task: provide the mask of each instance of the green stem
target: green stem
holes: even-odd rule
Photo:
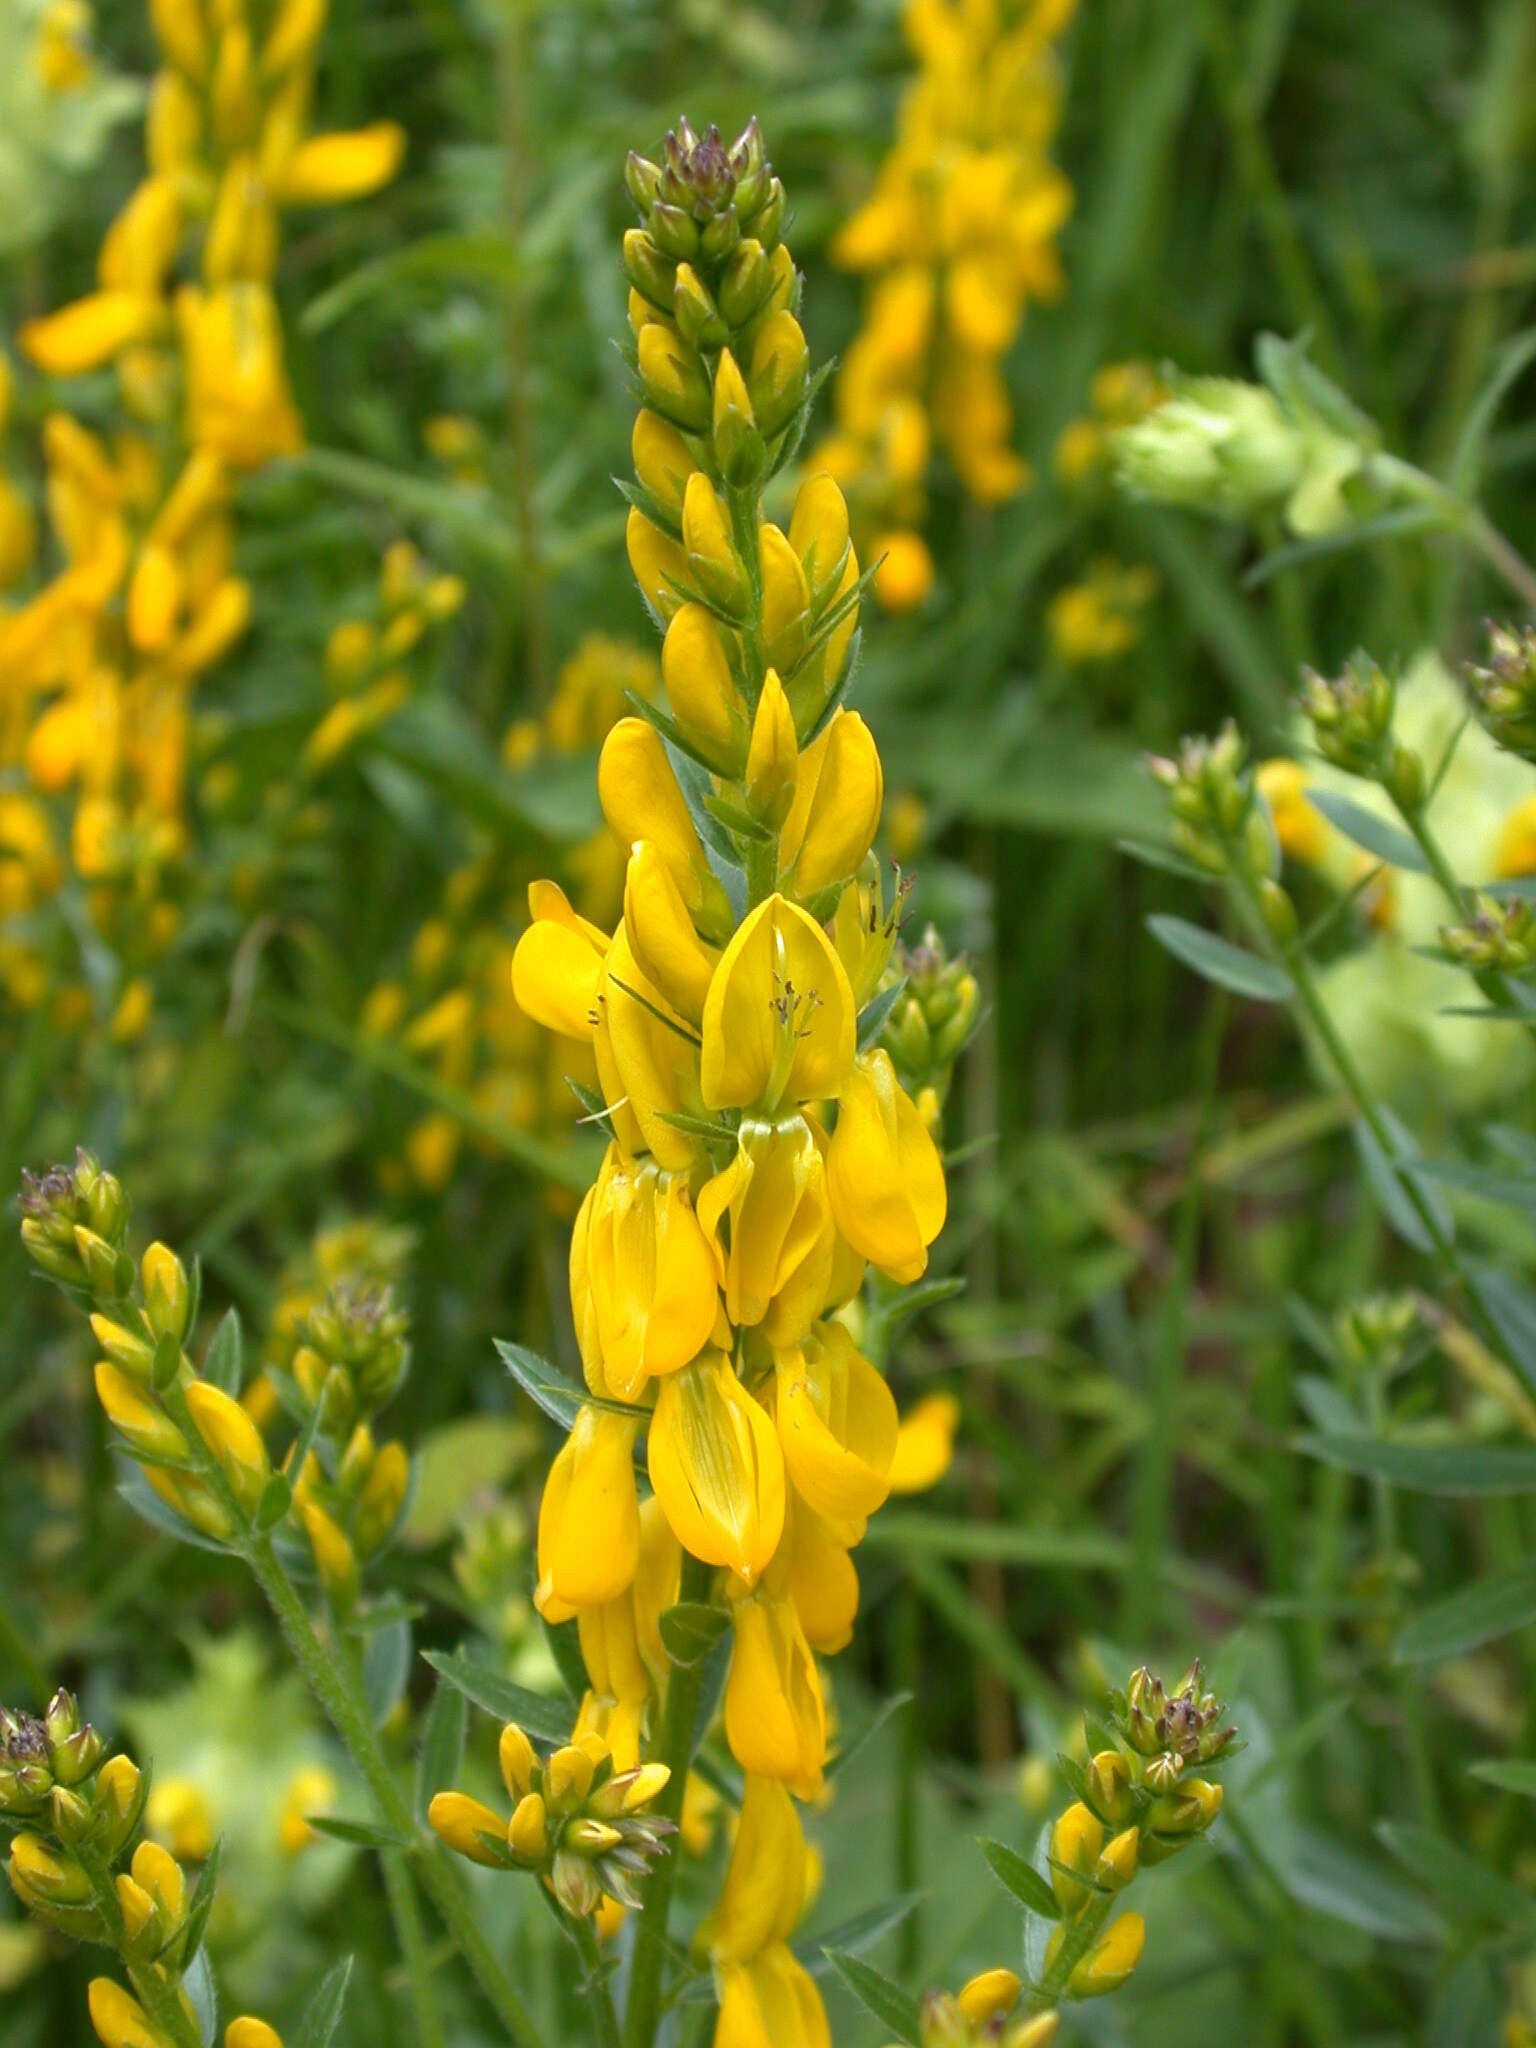
[[[1068,1923],[1060,1949],[1039,1983],[1029,1994],[1028,2009],[1036,2013],[1053,2009],[1063,1998],[1073,1971],[1090,1951],[1109,1918],[1117,1895],[1094,1893],[1075,1919]]]
[[[393,1923],[412,2000],[417,2032],[423,2048],[446,2048],[446,2038],[432,1985],[431,1968],[412,1879],[404,1853],[385,1850],[380,1859]]]
[[[678,1857],[676,1836],[669,1851],[656,1860],[642,1887],[642,1905],[634,1948],[622,2037],[622,2048],[652,2048],[659,2016],[663,1966],[667,1950],[667,1929]],[[667,1765],[671,1775],[653,1810],[661,1817],[676,1823],[680,1819],[704,1674],[704,1660],[693,1664],[675,1664],[670,1671],[656,1760]],[[709,1567],[685,1555],[681,1601],[708,1600]]]
[[[423,1885],[485,1995],[511,2037],[522,2048],[545,2048],[541,2035],[480,1928],[455,1871],[448,1865],[446,1853],[420,1835],[413,1814],[379,1743],[366,1703],[348,1681],[342,1662],[329,1657],[293,1585],[266,1535],[249,1537],[243,1552],[283,1631],[302,1674],[372,1793],[380,1819],[417,1851],[416,1869]]]
[[[584,1917],[573,1920],[564,1915],[571,1930],[586,1973],[584,1988],[594,2036],[599,2048],[620,2048],[620,2034],[607,1971],[604,1965],[596,1932],[591,1920]]]
[[[1424,1823],[1431,1828],[1439,1826],[1439,1800],[1433,1770],[1430,1745],[1419,1688],[1412,1674],[1401,1667],[1394,1668],[1393,1686],[1402,1720],[1418,1807]],[[1381,1477],[1372,1482],[1378,1543],[1393,1585],[1400,1541],[1396,1495],[1389,1481]],[[1367,1414],[1374,1433],[1382,1434],[1387,1419],[1384,1391],[1379,1372],[1370,1376],[1367,1387]]]
[[[149,1965],[139,1963],[128,1955],[126,1930],[111,1868],[99,1851],[81,1850],[75,1854],[91,1880],[96,1905],[107,1930],[105,1944],[116,1951],[136,1998],[155,2027],[180,2048],[202,2048],[200,2030],[182,2005],[178,1983],[167,1979]]]

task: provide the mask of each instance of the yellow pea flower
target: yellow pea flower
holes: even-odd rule
[[[703,471],[697,470],[687,480],[682,511],[682,533],[688,568],[694,586],[707,598],[735,619],[745,616],[751,601],[751,589],[745,565],[736,551],[729,515],[713,484]]]
[[[879,1049],[862,1056],[846,1083],[828,1148],[827,1189],[839,1229],[851,1245],[891,1277],[906,1284],[920,1277],[927,1264],[927,1248],[942,1228],[948,1204],[940,1155],[914,1104],[897,1082],[889,1056]]]
[[[776,892],[747,916],[726,948],[712,980],[703,1015],[700,1076],[703,1101],[710,1108],[761,1106],[769,1111],[784,1099],[804,1101],[838,1096],[851,1069],[855,1050],[855,1014],[846,972],[821,927],[797,905]]]
[[[785,1534],[770,1573],[772,1591],[785,1593],[793,1601],[810,1648],[824,1655],[834,1655],[850,1642],[861,1599],[858,1577],[846,1543],[790,1486],[787,1502]]]
[[[1077,1801],[1066,1809],[1054,1824],[1051,1835],[1052,1887],[1064,1912],[1075,1914],[1090,1896],[1087,1880],[1093,1871],[1104,1842],[1104,1826],[1084,1802]]]
[[[589,1689],[583,1699],[572,1735],[573,1746],[581,1747],[589,1745],[599,1754],[611,1756],[616,1773],[639,1768],[642,1727],[647,1695],[628,1699]],[[583,1628],[582,1643],[584,1661],[587,1655],[589,1631]],[[584,1623],[587,1618],[585,1611],[577,1620]]]
[[[657,414],[643,407],[638,411],[632,435],[631,451],[637,479],[661,508],[680,524],[685,492],[690,478],[699,467],[683,435]]]
[[[281,2036],[270,2025],[256,2017],[240,2016],[231,2022],[225,2031],[224,2048],[284,2048]]]
[[[429,1805],[428,1820],[435,1833],[453,1851],[485,1867],[506,1868],[505,1858],[497,1852],[497,1846],[505,1844],[508,1838],[508,1823],[488,1806],[466,1794],[450,1790],[437,1792]]]
[[[898,1438],[897,1404],[883,1376],[856,1349],[846,1328],[835,1322],[819,1323],[798,1346],[777,1355],[775,1416],[786,1467],[797,1492],[846,1545],[861,1540],[867,1519],[888,1497],[887,1477]]]
[[[932,555],[923,537],[911,529],[895,529],[882,534],[871,543],[870,554],[877,564],[872,588],[885,611],[898,615],[915,609],[927,595],[933,584],[936,572]]]
[[[677,609],[667,629],[662,651],[663,680],[672,714],[691,740],[718,773],[734,778],[740,774],[747,755],[748,729],[745,704],[734,675],[720,625],[703,605],[689,600]]]
[[[715,1323],[717,1300],[714,1256],[692,1207],[685,1178],[664,1173],[652,1162],[631,1163],[611,1144],[596,1184],[588,1218],[587,1272],[606,1382],[619,1400],[634,1400],[649,1379],[673,1372],[690,1362],[707,1343]]]
[[[777,527],[766,522],[759,528],[759,550],[762,593],[761,631],[764,656],[770,667],[789,673],[804,650],[809,630],[810,590],[803,567],[788,537]]]
[[[305,140],[292,152],[274,180],[274,197],[285,205],[326,204],[366,196],[390,182],[397,174],[405,152],[406,133],[396,122],[382,121],[356,131],[318,135]]]
[[[956,2001],[962,2016],[974,2026],[999,2016],[1006,2016],[1016,2003],[1021,1989],[1021,1981],[1016,1973],[1006,1968],[994,1968],[972,1977],[957,1994]]]
[[[534,1599],[542,1616],[553,1623],[572,1618],[581,1608],[600,1606],[624,1593],[634,1580],[639,1554],[639,1510],[632,1454],[639,1421],[585,1404],[546,1481],[540,1508],[537,1544],[539,1577]]]
[[[822,471],[805,479],[797,492],[788,532],[788,541],[801,567],[812,605],[819,610],[839,584],[847,563],[850,545],[848,508],[843,492],[832,476]]]
[[[566,1037],[590,1043],[596,1024],[596,1002],[603,966],[610,942],[606,934],[575,912],[562,890],[552,882],[535,882],[529,889],[529,906],[533,921],[518,941],[512,964],[513,993],[522,1011],[535,1022]]]
[[[108,1978],[95,1978],[88,1985],[88,2009],[93,2026],[104,2048],[170,2048],[166,2037],[152,2025],[142,2007],[122,1986]]]
[[[20,348],[37,368],[50,376],[77,376],[105,366],[130,345],[155,337],[165,329],[166,315],[160,300],[135,291],[103,290],[77,300],[53,313],[24,324],[17,337]]]
[[[1080,1998],[1106,1995],[1120,1988],[1131,1975],[1140,1959],[1145,1943],[1145,1921],[1139,1913],[1128,1911],[1111,1923],[1088,1954],[1074,1969],[1069,1980],[1069,1992]]]
[[[94,1376],[97,1395],[106,1414],[130,1448],[143,1456],[185,1460],[191,1450],[183,1433],[146,1392],[127,1373],[105,1359],[97,1363]]]
[[[146,1825],[158,1836],[163,1837],[173,1856],[193,1862],[203,1861],[211,1853],[217,1835],[207,1800],[201,1788],[186,1779],[160,1778],[155,1781],[145,1808]]]
[[[868,853],[879,825],[884,793],[882,765],[870,730],[858,713],[838,712],[801,759],[795,797],[781,834],[780,861],[796,894],[807,898],[852,876]]]
[[[889,1493],[897,1495],[914,1494],[928,1490],[946,1474],[953,1460],[954,1440],[960,1417],[960,1405],[956,1397],[943,1391],[922,1397],[900,1419],[896,1447],[888,1476]]]
[[[720,1898],[696,1931],[693,1947],[719,1964],[745,1963],[775,1943],[786,1942],[798,1922],[806,1901],[807,1851],[801,1823],[789,1791],[775,1779],[747,1776],[739,1824]]]
[[[820,717],[832,690],[841,678],[848,650],[858,625],[859,607],[855,600],[838,618],[836,623],[798,665],[787,686],[799,733],[809,732]],[[852,545],[847,549],[842,573],[823,610],[833,612],[854,594],[859,581],[859,562]]]
[[[679,542],[666,534],[636,508],[631,506],[626,525],[626,548],[632,572],[643,595],[653,611],[662,622],[668,621],[684,602],[689,583],[687,558]]]
[[[775,1554],[784,1527],[785,1479],[782,1452],[770,1416],[742,1385],[724,1353],[710,1350],[696,1363],[661,1381],[648,1436],[648,1469],[652,1488],[679,1543],[694,1557],[732,1571],[748,1585],[754,1584]]]
[[[719,951],[698,936],[673,876],[651,842],[643,839],[635,845],[626,870],[624,920],[632,954],[646,976],[678,1014],[696,1023],[700,1019],[712,977],[720,957]]]
[[[658,733],[645,719],[630,717],[617,721],[604,742],[598,766],[598,795],[607,821],[626,848],[643,839],[650,841],[671,873],[690,913],[706,932],[728,929],[731,921],[729,905],[719,880],[714,876]]]
[[[799,751],[792,713],[776,668],[768,669],[755,713],[743,779],[748,803],[753,814],[768,828],[778,829],[794,802]]]
[[[826,1713],[819,1672],[793,1601],[761,1592],[737,1601],[733,1612],[734,1646],[725,1699],[725,1724],[730,1751],[744,1771],[782,1781],[802,1799],[820,1794],[826,1750]]]
[[[257,469],[278,455],[295,452],[302,444],[302,429],[287,381],[280,322],[270,291],[260,283],[242,280],[208,291],[187,285],[177,295],[176,305],[186,374],[186,427],[189,440],[238,469]]]
[[[729,1965],[718,1973],[719,2014],[714,2037],[714,2048],[831,2048],[831,2033],[817,1985],[788,1947],[781,1942],[747,1963]]]
[[[836,1236],[826,1190],[824,1161],[807,1120],[793,1116],[778,1123],[746,1118],[739,1129],[735,1158],[703,1187],[697,1201],[697,1218],[712,1247],[730,1321],[736,1328],[760,1326],[771,1344],[788,1345],[802,1337],[825,1306],[832,1275]]]
[[[594,1050],[602,1092],[610,1108],[614,1130],[627,1151],[650,1151],[660,1166],[671,1172],[686,1172],[695,1160],[693,1140],[665,1119],[667,1115],[699,1109],[695,1036],[668,1010],[660,991],[648,982],[633,954],[625,925],[621,922],[607,953],[597,992]]]

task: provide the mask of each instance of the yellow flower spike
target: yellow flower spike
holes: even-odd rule
[[[519,940],[512,962],[512,991],[521,1010],[536,1023],[565,1036],[589,1043],[595,1028],[597,991],[610,941],[607,936],[573,910],[563,892],[554,883],[534,883],[528,896],[533,921]]]
[[[782,824],[795,798],[798,749],[793,718],[777,670],[768,668],[754,719],[744,776],[748,806],[761,823],[776,831]]]
[[[788,544],[800,562],[813,609],[819,611],[834,592],[847,565],[850,542],[848,508],[842,489],[831,475],[821,472],[804,480],[797,493],[788,530]]]
[[[1075,1913],[1091,1895],[1087,1885],[1079,1882],[1069,1873],[1075,1872],[1086,1878],[1093,1869],[1103,1846],[1104,1826],[1087,1806],[1079,1801],[1068,1807],[1054,1824],[1051,1837],[1052,1885],[1063,1912]]]
[[[809,898],[853,875],[869,851],[879,825],[884,794],[883,769],[872,734],[858,713],[838,712],[804,757],[794,802],[785,823],[779,858],[797,895]]]
[[[537,1751],[522,1728],[510,1722],[503,1727],[498,1746],[498,1761],[504,1783],[510,1798],[516,1801],[525,1796],[530,1788],[533,1773],[539,1762]]]
[[[101,290],[22,326],[17,337],[18,345],[35,367],[50,376],[77,376],[105,366],[129,345],[155,337],[165,328],[165,314],[159,300],[137,292]]]
[[[973,1976],[957,1994],[957,2003],[962,2014],[974,2027],[998,2016],[1005,2016],[1017,2002],[1022,1982],[1013,1971],[1005,1968],[996,1968]]]
[[[550,1841],[545,1803],[541,1796],[530,1791],[517,1805],[507,1831],[507,1839],[513,1855],[521,1862],[533,1866],[542,1865],[549,1853]]]
[[[921,1276],[927,1264],[927,1248],[941,1230],[947,1210],[947,1192],[938,1151],[914,1104],[898,1084],[888,1054],[878,1049],[862,1056],[845,1085],[827,1156],[827,1190],[838,1227],[851,1246],[894,1279],[907,1284]]]
[[[235,469],[251,470],[302,446],[302,429],[287,381],[280,324],[273,296],[263,283],[242,280],[207,292],[188,285],[177,294],[176,309],[185,368],[187,438],[198,448],[217,456]]]
[[[721,636],[722,628],[704,606],[690,600],[677,609],[668,627],[662,653],[663,678],[671,711],[677,722],[718,773],[734,778],[739,775],[746,760],[749,731],[744,702],[733,676]]]
[[[188,1440],[137,1382],[112,1363],[102,1360],[95,1367],[95,1387],[103,1410],[133,1451],[144,1456],[181,1462],[190,1456]]]
[[[629,1163],[616,1145],[609,1146],[589,1214],[588,1279],[605,1377],[617,1399],[635,1400],[648,1380],[677,1370],[697,1356],[710,1337],[716,1314],[716,1273],[711,1247],[694,1213],[685,1178],[661,1173],[653,1162]]]
[[[848,1645],[861,1598],[858,1577],[847,1547],[821,1517],[791,1488],[788,1498],[785,1535],[770,1572],[773,1591],[786,1593],[794,1604],[811,1649],[832,1656]]]
[[[775,1418],[788,1472],[798,1494],[846,1546],[861,1540],[867,1519],[887,1498],[887,1476],[897,1443],[898,1423],[896,1403],[884,1378],[856,1349],[847,1330],[840,1323],[823,1322],[810,1331],[799,1346],[777,1355]]]
[[[666,1119],[668,1115],[698,1109],[694,1033],[669,1013],[660,991],[649,983],[631,953],[626,927],[621,923],[610,946],[599,986],[594,1051],[602,1092],[609,1106],[616,1136],[628,1152],[650,1151],[659,1166],[669,1172],[688,1172],[696,1157],[693,1139]]]
[[[727,510],[710,479],[700,470],[687,479],[682,516],[683,539],[689,573],[696,586],[704,595],[732,616],[745,617],[752,596],[747,570],[736,550]]]
[[[770,1416],[742,1386],[725,1354],[711,1350],[697,1363],[662,1380],[648,1435],[648,1470],[652,1488],[681,1547],[705,1563],[728,1568],[749,1585],[754,1584],[778,1548],[785,1516],[785,1479],[782,1453]]]
[[[852,1069],[855,1049],[855,1014],[846,972],[821,927],[797,905],[776,892],[749,914],[728,944],[712,981],[703,1016],[700,1078],[703,1100],[708,1108],[775,1106],[782,1100],[802,1101],[838,1097]]]
[[[653,844],[676,882],[691,915],[708,930],[730,921],[722,887],[711,873],[702,845],[657,731],[639,716],[619,719],[608,734],[599,759],[597,790],[606,820],[627,848],[644,839]]]
[[[1117,1834],[1105,1847],[1095,1866],[1095,1878],[1100,1885],[1111,1890],[1121,1890],[1135,1875],[1139,1859],[1140,1831],[1135,1827],[1130,1827]]]
[[[831,2048],[831,2036],[823,2004],[815,1982],[786,1945],[778,1943],[748,1962],[728,1965],[718,1973],[719,2014],[713,2039],[715,2048]]]
[[[224,2048],[284,2048],[281,2036],[270,2025],[258,2018],[250,2016],[241,2016],[230,2022],[225,2031]]]
[[[538,1580],[534,1603],[551,1624],[571,1618],[582,1608],[600,1606],[624,1593],[634,1581],[639,1555],[639,1510],[632,1454],[639,1422],[585,1404],[546,1479],[538,1522]]]
[[[224,21],[216,45],[209,95],[213,133],[225,151],[233,153],[254,138],[259,108],[253,48],[248,26],[237,18]]]
[[[240,1403],[209,1382],[198,1380],[186,1387],[185,1397],[195,1425],[206,1446],[217,1456],[233,1492],[248,1512],[253,1510],[271,1473],[270,1459],[259,1430]]]
[[[644,407],[637,414],[632,434],[631,451],[636,477],[657,505],[681,525],[684,494],[689,480],[699,467],[683,436],[668,422]]]
[[[792,1600],[757,1593],[737,1602],[733,1612],[734,1646],[725,1697],[725,1727],[732,1754],[745,1772],[781,1780],[801,1799],[815,1798],[821,1792],[827,1743],[826,1714],[819,1672]]]
[[[631,953],[647,978],[679,1015],[698,1023],[720,952],[698,936],[670,870],[650,842],[642,839],[632,851],[625,877],[624,920]]]
[[[809,630],[810,591],[802,565],[790,541],[778,527],[765,523],[759,527],[759,547],[762,600],[760,628],[764,657],[770,666],[788,673],[803,654]]]
[[[719,1964],[744,1963],[775,1942],[786,1942],[799,1920],[806,1895],[806,1846],[800,1821],[789,1792],[775,1779],[747,1776],[738,1829],[720,1898],[694,1934],[694,1948]]]
[[[140,1275],[145,1297],[146,1317],[156,1337],[171,1335],[179,1341],[185,1338],[191,1305],[190,1281],[185,1266],[173,1249],[158,1240],[147,1246],[140,1263]]]
[[[88,1985],[88,2008],[92,2024],[104,2048],[168,2048],[166,2037],[152,2025],[143,2009],[131,1995],[112,1979],[96,1978]]]
[[[367,196],[392,181],[399,171],[406,149],[406,131],[393,121],[380,121],[358,131],[313,136],[299,145],[288,159],[275,183],[274,196],[281,203],[298,206],[326,204]]]
[[[701,1189],[696,1206],[699,1221],[714,1249],[727,1312],[733,1326],[761,1326],[770,1344],[789,1345],[801,1338],[825,1305],[836,1249],[822,1156],[806,1119],[794,1117],[774,1124],[746,1118],[740,1127],[734,1159]]]
[[[922,1397],[900,1418],[896,1448],[887,1478],[891,1495],[908,1495],[927,1491],[946,1475],[953,1461],[955,1437],[961,1414],[959,1399],[945,1391]]]
[[[497,1849],[508,1840],[507,1823],[490,1808],[474,1798],[456,1791],[442,1791],[433,1796],[428,1811],[428,1823],[449,1849],[484,1867],[505,1868],[505,1858]]]
[[[688,348],[670,321],[656,317],[641,327],[637,336],[638,367],[646,405],[676,427],[690,433],[703,433],[710,425],[713,402],[711,384],[697,355]]]
[[[300,1510],[322,1584],[333,1603],[344,1610],[349,1608],[357,1593],[359,1581],[358,1560],[351,1541],[337,1523],[316,1501],[300,1500]]]
[[[1076,1967],[1069,1978],[1068,1989],[1073,1996],[1084,1998],[1106,1995],[1120,1988],[1129,1978],[1141,1957],[1145,1940],[1145,1922],[1139,1913],[1128,1911],[1115,1920],[1103,1934],[1088,1955]]]
[[[667,535],[636,508],[631,506],[626,523],[626,546],[631,569],[639,588],[651,608],[663,622],[668,621],[685,601],[689,582],[687,558],[679,542]]]
[[[410,1457],[403,1443],[393,1439],[381,1447],[358,1498],[354,1527],[358,1548],[366,1556],[376,1552],[393,1530],[399,1518],[410,1485]]]

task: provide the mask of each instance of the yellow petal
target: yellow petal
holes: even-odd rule
[[[668,1009],[661,992],[648,981],[631,952],[626,926],[621,922],[608,951],[598,989],[598,1027],[594,1048],[603,1095],[614,1115],[614,1130],[627,1150],[649,1150],[667,1171],[686,1172],[695,1160],[694,1140],[667,1120],[668,1115],[698,1111],[697,1058],[692,1031]],[[632,1127],[634,1142],[625,1132]]]
[[[692,1361],[708,1341],[716,1318],[716,1262],[691,1204],[686,1178],[662,1173],[653,1162],[632,1163],[613,1144],[606,1155],[589,1211],[587,1272],[606,1382],[620,1400],[635,1400],[648,1379],[673,1372]]]
[[[731,670],[722,634],[728,632],[703,605],[691,601],[678,608],[668,627],[662,653],[662,671],[669,704],[679,725],[720,774],[739,776],[746,757],[748,731],[744,702]]]
[[[598,791],[605,818],[627,849],[642,839],[651,842],[671,873],[691,914],[698,918],[705,907],[710,874],[703,848],[659,735],[645,719],[630,717],[619,720],[607,735],[599,760]]]
[[[733,1614],[734,1646],[725,1699],[725,1725],[731,1752],[744,1771],[780,1780],[801,1798],[813,1798],[820,1793],[826,1748],[825,1709],[819,1673],[792,1600],[760,1594],[737,1601]]]
[[[928,1490],[944,1476],[953,1461],[954,1440],[960,1416],[960,1403],[951,1393],[939,1392],[920,1398],[900,1420],[896,1448],[887,1479],[891,1494],[914,1494]]]
[[[806,1845],[800,1821],[789,1792],[775,1779],[747,1776],[739,1824],[721,1896],[696,1933],[693,1945],[718,1964],[749,1961],[773,1943],[786,1941],[799,1920],[806,1894]]]
[[[719,950],[699,937],[670,871],[650,841],[643,840],[636,844],[626,870],[624,909],[625,926],[633,956],[647,978],[676,1012],[696,1023],[701,1016],[712,976],[720,958]]]
[[[21,327],[18,344],[37,368],[50,375],[74,376],[102,367],[132,343],[147,339],[165,326],[165,314],[159,301],[138,292],[101,290]]]
[[[535,884],[529,894],[534,921],[522,935],[512,958],[512,987],[520,1008],[533,1020],[564,1036],[590,1042],[596,1025],[596,1000],[608,943],[606,936],[577,916],[556,884]]]
[[[797,552],[781,530],[767,522],[759,528],[759,541],[762,600],[760,627],[764,659],[771,666],[787,673],[803,653],[809,628],[810,591]]]
[[[538,1584],[535,1597],[540,1613],[551,1623],[570,1618],[582,1608],[600,1606],[625,1592],[634,1579],[639,1553],[639,1510],[632,1453],[640,1420],[584,1405],[546,1480],[538,1524]]]
[[[653,1490],[682,1548],[706,1563],[729,1568],[748,1584],[754,1583],[777,1550],[784,1523],[785,1485],[782,1453],[769,1415],[741,1384],[725,1355],[710,1351],[704,1358],[661,1382],[648,1436],[648,1469]]]
[[[896,1405],[887,1383],[871,1363],[856,1350],[847,1331],[838,1323],[821,1323],[799,1345],[776,1358],[776,1421],[788,1471],[799,1495],[831,1526],[845,1544],[860,1540],[866,1519],[884,1502],[888,1491],[887,1476],[896,1446],[898,1427]]]
[[[720,2008],[714,2036],[714,2048],[831,2048],[831,2036],[820,1994],[813,1979],[786,1945],[778,1943],[748,1962],[728,1965],[720,1971],[718,1981]]]
[[[835,1240],[821,1152],[806,1120],[797,1116],[775,1124],[746,1118],[739,1129],[736,1156],[699,1192],[697,1218],[714,1248],[728,1316],[735,1327],[761,1326],[770,1344],[791,1345],[804,1335],[825,1305],[832,1276]]]
[[[321,204],[352,199],[374,192],[395,178],[403,159],[406,143],[405,131],[395,122],[382,121],[360,130],[314,136],[301,143],[288,158],[276,185],[275,197],[289,205]]]
[[[871,732],[859,714],[839,712],[810,751],[817,759],[800,780],[781,844],[781,862],[791,866],[795,893],[807,899],[853,875],[869,850],[879,825],[883,800],[883,770]]]
[[[854,1248],[892,1277],[908,1284],[926,1268],[927,1248],[942,1227],[948,1201],[939,1154],[913,1103],[897,1083],[888,1054],[878,1049],[861,1057],[846,1084],[827,1152],[827,1190],[840,1231]]]
[[[819,610],[836,587],[845,569],[849,548],[849,516],[843,491],[831,475],[820,473],[806,478],[797,492],[788,533],[789,545],[799,560],[813,607]]]

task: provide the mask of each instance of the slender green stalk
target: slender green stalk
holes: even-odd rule
[[[592,1921],[584,1917],[573,1919],[566,1916],[569,1927],[582,1960],[586,1975],[584,1987],[594,2038],[599,2048],[620,2048],[620,2033],[607,1972]]]
[[[385,1851],[380,1859],[395,1932],[410,1992],[421,2048],[446,2048],[446,2038],[432,1983],[431,1968],[414,1887],[405,1855],[397,1851]]]
[[[1061,2001],[1073,1971],[1090,1951],[1104,1928],[1115,1902],[1115,1894],[1100,1893],[1093,1896],[1078,1916],[1067,1925],[1061,1946],[1049,1968],[1028,1995],[1027,2009],[1032,2012],[1048,2011]]]
[[[152,1968],[135,1962],[126,1951],[126,1931],[112,1871],[100,1850],[85,1845],[74,1853],[91,1880],[96,1906],[108,1932],[107,1945],[116,1951],[136,1997],[153,2024],[178,2048],[202,2048],[200,2030],[182,2003],[178,1986],[167,1981]]]
[[[677,1858],[675,1839],[671,1848],[655,1862],[642,1887],[642,1904],[632,1960],[622,2037],[622,2048],[652,2048],[658,2023],[668,1925]],[[659,1816],[676,1823],[680,1818],[704,1674],[704,1661],[673,1666],[669,1676],[656,1760],[666,1765],[672,1775],[653,1808]],[[709,1568],[685,1555],[680,1599],[687,1601],[708,1599]]]
[[[1404,1728],[1418,1807],[1427,1826],[1439,1824],[1439,1798],[1434,1776],[1429,1738],[1419,1688],[1410,1672],[1394,1666],[1393,1686]],[[1373,1501],[1378,1543],[1389,1572],[1393,1569],[1400,1543],[1396,1494],[1390,1482],[1383,1477],[1373,1480]],[[1373,1431],[1382,1433],[1386,1419],[1384,1392],[1380,1373],[1371,1374],[1367,1388],[1368,1415]]]

